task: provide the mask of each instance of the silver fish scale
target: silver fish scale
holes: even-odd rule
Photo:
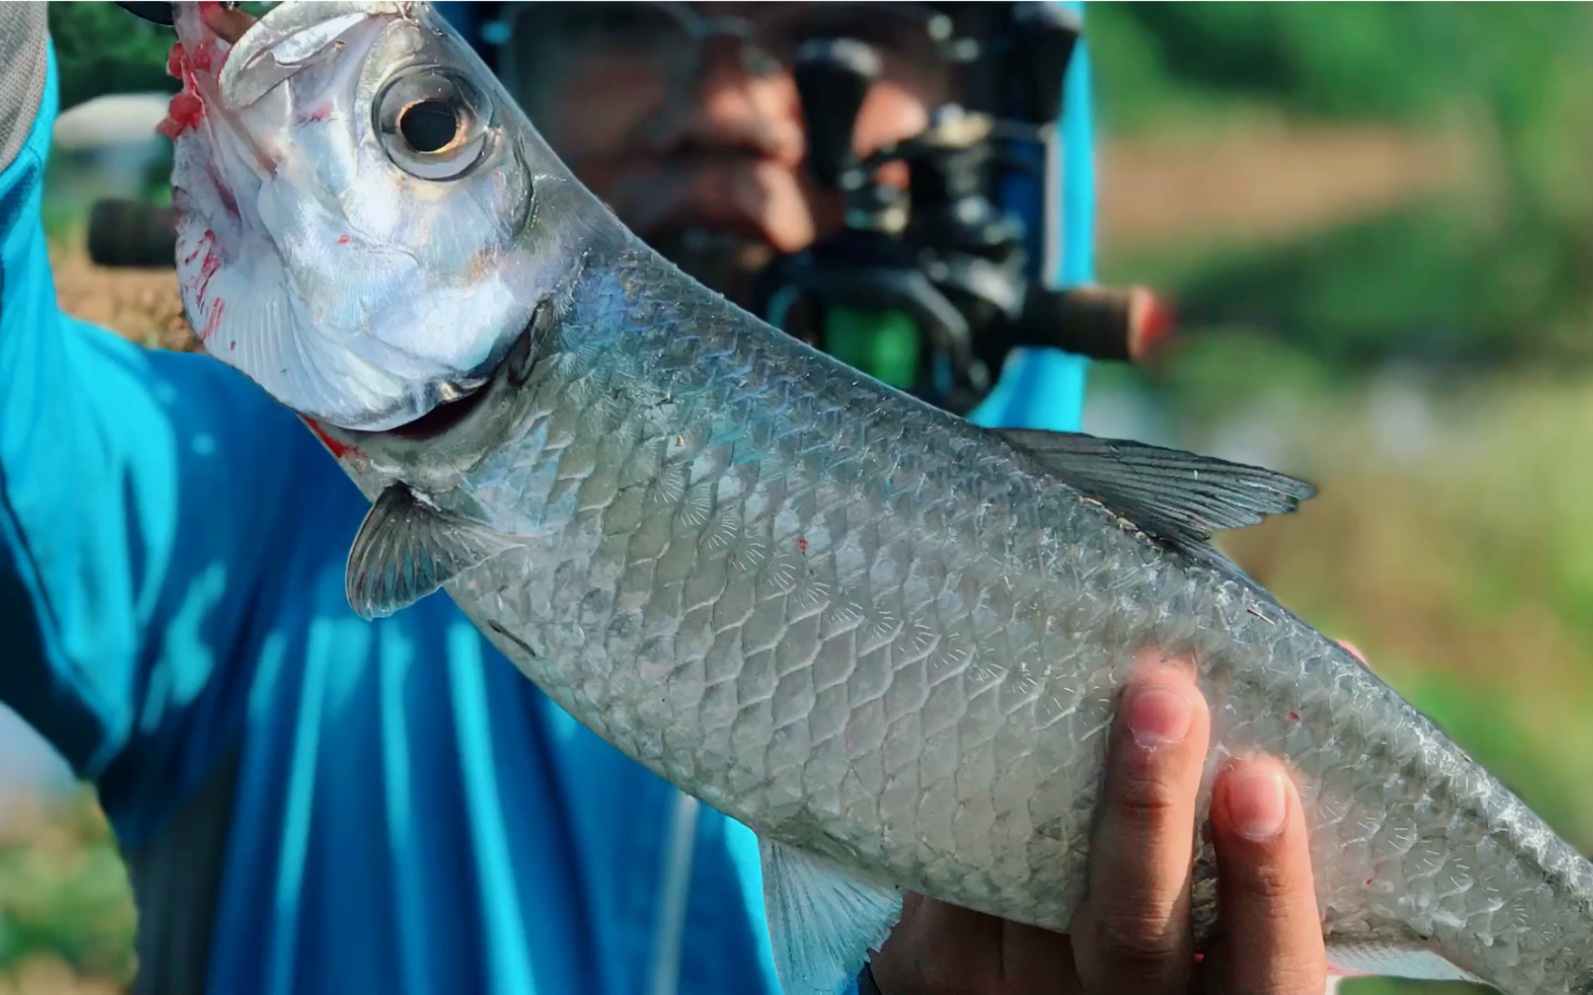
[[[436,502],[536,539],[453,582],[448,592],[551,698],[638,761],[758,831],[891,883],[1014,920],[1064,931],[1084,894],[1087,841],[1116,691],[1139,647],[1193,650],[1213,712],[1212,765],[1255,748],[1286,758],[1297,771],[1310,815],[1320,903],[1330,943],[1421,944],[1510,992],[1588,992],[1592,983],[1590,866],[1432,726],[1334,644],[1244,585],[1175,557],[974,426],[912,404],[766,330],[646,258],[588,274],[522,394],[515,433]],[[1208,937],[1217,916],[1211,841],[1202,839],[1196,867],[1196,932]]]

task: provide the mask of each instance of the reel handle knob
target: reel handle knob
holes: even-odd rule
[[[843,176],[857,164],[852,145],[855,123],[869,89],[881,74],[881,62],[877,53],[864,42],[848,38],[821,38],[808,41],[798,50],[794,73],[806,126],[809,167],[821,184],[833,189],[843,185]]]

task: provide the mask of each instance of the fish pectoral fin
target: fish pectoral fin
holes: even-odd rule
[[[777,969],[786,995],[836,995],[862,968],[870,953],[882,946],[902,914],[902,897],[898,889],[862,881],[816,856],[760,837],[759,844],[764,881],[766,910]]]
[[[1111,440],[1078,433],[1007,429],[997,434],[1036,458],[1063,481],[1151,535],[1178,546],[1191,547],[1205,544],[1217,531],[1256,525],[1271,515],[1291,513],[1317,492],[1313,484],[1272,470],[1126,440]]]
[[[350,551],[345,581],[347,598],[354,611],[366,620],[389,616],[431,594],[458,575],[515,546],[512,539],[485,526],[427,505],[409,487],[394,483],[378,496],[362,525]]]
[[[1330,942],[1325,951],[1330,973],[1343,976],[1375,976],[1425,980],[1477,982],[1481,979],[1460,968],[1438,954],[1426,949],[1388,944],[1366,943],[1347,944]]]

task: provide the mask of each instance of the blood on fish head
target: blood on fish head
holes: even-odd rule
[[[531,208],[561,187],[579,188],[468,44],[425,3],[336,1],[281,3],[255,22],[213,3],[175,3],[178,37],[169,66],[184,81],[163,130],[174,137],[173,201],[178,223],[178,274],[189,317],[211,355],[242,371],[282,403],[316,422],[354,432],[383,432],[416,422],[440,405],[478,391],[526,327],[536,305],[578,265],[578,255],[564,240],[571,211]]]
[[[173,20],[180,33],[167,58],[166,72],[183,83],[181,90],[170,99],[167,117],[158,128],[161,132],[174,140],[203,121],[206,94],[215,95],[218,69],[224,63],[230,44],[219,31],[234,14],[212,0],[185,11],[179,11]]]
[[[179,35],[168,56],[166,71],[182,83],[181,90],[170,99],[167,116],[158,129],[174,140],[174,206],[178,217],[177,268],[180,287],[193,325],[203,342],[208,342],[224,319],[227,303],[212,282],[223,264],[222,245],[235,244],[241,225],[235,192],[235,170],[228,167],[230,130],[219,94],[219,75],[235,42],[247,25],[246,15],[227,10],[214,0],[201,3],[175,4],[174,25]]]

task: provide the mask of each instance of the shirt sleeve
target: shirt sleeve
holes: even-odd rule
[[[0,69],[0,154],[0,240],[0,697],[58,749],[80,776],[93,780],[134,753],[143,770],[122,780],[144,794],[175,793],[204,775],[198,767],[241,710],[243,676],[233,671],[275,594],[273,565],[282,559],[293,467],[315,443],[294,417],[234,371],[208,357],[149,350],[63,314],[57,305],[41,214],[44,165],[56,107],[55,63],[44,23],[45,4],[0,4],[0,68],[36,62],[40,68],[25,87],[9,69]],[[160,798],[110,799],[105,807],[159,808]]]

